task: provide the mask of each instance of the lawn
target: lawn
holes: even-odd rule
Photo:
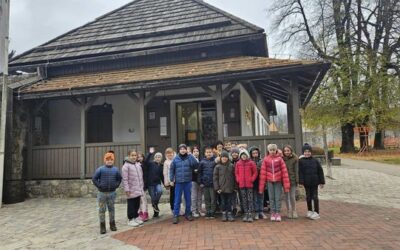
[[[396,165],[400,165],[400,150],[377,150],[375,151],[366,152],[359,154],[358,153],[352,154],[339,154],[339,157],[346,158],[356,159],[361,160],[375,161],[385,163]]]

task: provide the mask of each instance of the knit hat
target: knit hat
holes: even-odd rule
[[[187,149],[187,145],[185,144],[180,144],[178,148],[179,151],[181,148],[183,148]]]
[[[312,152],[312,148],[311,145],[310,145],[307,143],[305,143],[302,148],[302,149],[303,154],[306,150],[309,150],[311,152]]]
[[[159,157],[163,158],[161,157],[163,157],[162,153],[158,152],[154,155],[154,158]]]
[[[246,149],[242,149],[239,154],[239,156],[240,158],[242,154],[246,154],[248,158],[250,157],[248,151]]]
[[[231,154],[234,153],[235,153],[239,154],[240,152],[239,148],[238,147],[234,147],[232,148],[231,149]]]
[[[225,151],[222,151],[222,152],[220,157],[222,157],[220,158],[225,157],[229,159],[229,153]]]
[[[104,162],[109,161],[107,160],[111,160],[114,161],[115,159],[115,157],[113,153],[109,152],[107,152],[104,156]]]

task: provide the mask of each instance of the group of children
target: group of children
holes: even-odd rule
[[[288,144],[281,151],[276,144],[269,144],[264,159],[258,147],[251,147],[247,151],[247,145],[234,146],[229,143],[225,145],[221,142],[217,142],[213,147],[204,147],[204,157],[200,157],[200,150],[197,146],[191,148],[184,144],[179,145],[177,154],[171,147],[165,150],[165,162],[162,153],[154,153],[154,148],[150,148],[149,153],[146,157],[134,151],[130,151],[122,166],[122,175],[114,164],[114,155],[111,151],[107,153],[104,158],[105,165],[98,168],[93,176],[93,182],[99,190],[98,197],[100,225],[100,232],[105,234],[105,212],[108,207],[110,220],[110,230],[116,230],[114,215],[114,209],[115,191],[122,181],[127,200],[127,209],[128,225],[135,227],[140,225],[149,218],[147,207],[146,190],[148,190],[154,212],[153,217],[158,217],[160,210],[158,206],[163,190],[161,185],[170,190],[170,206],[173,216],[173,224],[178,224],[182,214],[189,222],[198,217],[203,216],[207,219],[213,219],[217,210],[222,211],[222,221],[234,221],[236,216],[241,215],[244,222],[267,218],[263,211],[265,198],[269,199],[270,211],[270,220],[280,222],[282,218],[281,213],[281,197],[283,191],[287,212],[287,217],[294,219],[298,218],[296,207],[296,190],[298,185],[303,185],[305,189],[308,210],[307,217],[311,219],[319,219],[318,186],[322,188],[325,183],[323,170],[318,160],[312,157],[312,147],[306,143],[303,147],[303,154],[299,158]],[[181,213],[182,194],[185,202],[185,210]],[[204,214],[202,207],[204,197],[205,207]]]

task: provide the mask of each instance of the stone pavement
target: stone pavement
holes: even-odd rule
[[[46,249],[51,248],[74,249],[135,249],[139,248],[150,249],[157,247],[171,247],[174,241],[183,248],[192,248],[207,249],[228,247],[232,249],[237,248],[254,249],[266,247],[312,249],[328,248],[364,249],[400,249],[400,176],[400,166],[390,166],[342,159],[342,166],[333,166],[333,180],[327,179],[327,185],[320,192],[322,218],[318,221],[310,221],[304,218],[294,221],[287,220],[279,224],[266,221],[260,221],[252,224],[239,222],[228,224],[217,221],[208,222],[202,219],[190,223],[184,222],[178,225],[171,225],[168,204],[161,205],[163,217],[140,228],[132,229],[126,225],[126,204],[116,204],[118,232],[100,235],[99,231],[96,206],[96,200],[91,198],[73,199],[31,199],[19,204],[7,205],[0,209],[0,249]],[[298,202],[301,215],[305,214],[305,202]],[[179,242],[174,239],[179,238]]]

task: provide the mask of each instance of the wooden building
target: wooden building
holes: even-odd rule
[[[330,66],[324,62],[285,60],[269,58],[265,31],[258,27],[199,0],[136,0],[14,58],[10,63],[10,71],[38,72],[38,76],[29,81],[13,85],[14,103],[22,103],[28,110],[26,146],[26,156],[24,160],[24,180],[76,179],[89,178],[97,166],[101,165],[104,152],[111,149],[117,153],[117,164],[121,164],[129,149],[143,150],[154,145],[159,151],[168,146],[176,147],[180,143],[207,145],[217,140],[241,142],[259,146],[264,152],[268,143],[291,144],[300,152],[302,141],[302,135],[299,108],[306,106]],[[288,104],[289,134],[270,134],[268,128],[270,115],[276,112],[274,99]]]

